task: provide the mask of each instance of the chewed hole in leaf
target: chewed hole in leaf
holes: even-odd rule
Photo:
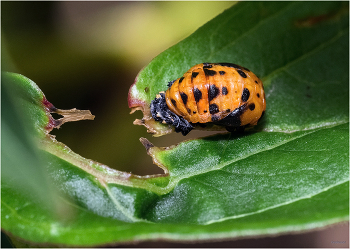
[[[79,156],[66,146],[50,136],[41,137],[40,148],[49,160],[47,164],[53,180],[73,200],[65,199],[78,214],[71,224],[64,224],[45,214],[40,206],[26,195],[19,198],[20,194],[16,188],[9,188],[4,178],[2,185],[2,228],[7,232],[42,244],[48,241],[61,245],[78,246],[92,246],[152,239],[188,240],[192,242],[204,239],[230,239],[249,236],[275,235],[279,233],[300,232],[310,229],[316,229],[349,219],[349,162],[348,55],[349,42],[347,14],[339,15],[335,18],[325,19],[315,25],[295,25],[296,20],[332,13],[348,7],[347,2],[239,2],[181,42],[158,56],[138,75],[137,82],[130,91],[129,105],[144,112],[155,95],[166,88],[167,82],[179,77],[191,66],[204,61],[228,61],[242,65],[257,73],[264,81],[269,106],[264,121],[264,130],[236,136],[228,134],[219,134],[209,138],[186,140],[179,134],[172,133],[182,142],[175,146],[168,146],[170,142],[156,138],[157,143],[165,147],[156,147],[146,140],[141,141],[156,164],[162,167],[167,174],[140,176],[112,169],[105,165]],[[40,108],[36,121],[41,125],[47,125],[47,113],[42,110],[40,93],[35,106]],[[130,122],[129,126],[123,126],[127,139],[121,142],[117,139],[115,151],[126,145],[131,133],[126,127],[136,128]],[[133,157],[146,154],[140,144],[141,150],[131,148]],[[32,91],[35,97],[39,91]]]

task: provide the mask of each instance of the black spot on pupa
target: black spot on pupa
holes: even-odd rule
[[[199,102],[200,99],[202,99],[202,93],[198,88],[194,88],[194,97],[196,102]]]
[[[209,101],[210,101],[219,95],[220,92],[219,88],[218,88],[214,85],[210,85],[209,91],[208,93],[208,97]]]
[[[255,108],[255,104],[253,103],[252,103],[251,104],[250,103],[248,107],[252,112]]]
[[[244,88],[241,98],[243,102],[245,102],[249,99],[250,93],[248,89],[246,88]]]
[[[149,88],[147,87],[146,86],[144,90],[147,94],[149,92]]]
[[[219,71],[220,76],[221,75],[224,75],[225,73],[225,71]]]
[[[171,99],[172,104],[176,107],[176,101],[173,99]]]
[[[215,114],[219,112],[219,109],[217,105],[215,104],[210,104],[209,107],[210,114]]]
[[[216,71],[207,69],[204,69],[204,72],[206,76],[214,76],[216,73]]]
[[[203,63],[203,69],[213,68],[212,67],[213,65],[209,63]]]
[[[241,76],[244,78],[247,78],[247,76],[244,72],[240,70],[236,70],[240,75]]]
[[[207,110],[202,111],[205,113],[207,113]]]
[[[192,73],[191,77],[193,78],[197,78],[195,77],[200,73],[198,72],[192,72]]]
[[[260,98],[260,94],[258,93],[257,92],[257,97]]]
[[[255,83],[258,84],[258,81],[255,80]]]
[[[226,126],[226,128],[230,128],[227,130],[232,131],[238,127],[242,126],[241,125],[241,121],[240,118],[243,113],[245,112],[247,105],[248,104],[243,104],[243,105],[239,107],[234,110],[224,118],[218,121],[217,124]]]
[[[227,109],[226,112],[230,112],[230,109]]]
[[[167,86],[169,87],[167,88],[170,88],[176,80],[174,80],[169,82],[168,82]]]
[[[196,111],[193,111],[193,114],[196,114]]]
[[[179,83],[181,83],[183,81],[184,77],[182,77],[179,79]]]
[[[191,109],[188,108],[187,111],[190,115],[192,111],[191,110]]]
[[[227,95],[228,94],[228,90],[227,87],[222,87],[222,93],[223,95]]]
[[[237,65],[238,64],[226,63],[216,63],[219,65],[223,66],[230,67],[238,69],[241,69],[241,66]]]
[[[186,105],[188,98],[188,96],[183,92],[181,92],[180,95],[184,104],[185,105]]]

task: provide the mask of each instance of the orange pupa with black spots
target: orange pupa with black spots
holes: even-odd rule
[[[194,66],[190,69],[181,77],[168,83],[168,88],[165,93],[161,91],[151,103],[151,113],[153,118],[158,121],[175,126],[175,131],[186,135],[197,125],[203,126],[203,124],[210,123],[225,126],[228,131],[241,130],[247,127],[256,125],[263,115],[266,109],[266,103],[264,90],[262,81],[253,73],[248,69],[235,64],[227,63],[203,63]]]

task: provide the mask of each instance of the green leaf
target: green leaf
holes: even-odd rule
[[[2,113],[1,128],[2,139],[1,156],[1,177],[2,181],[20,189],[24,193],[28,195],[35,195],[41,205],[45,205],[50,208],[54,208],[53,202],[55,194],[46,175],[46,170],[44,165],[40,158],[40,152],[36,147],[32,134],[41,137],[45,134],[44,130],[49,119],[42,107],[40,103],[44,97],[41,91],[34,82],[20,75],[7,73],[3,73],[1,79],[2,79],[1,92],[1,109]],[[23,88],[16,84],[17,81],[21,81]]]
[[[47,212],[48,208],[37,202],[37,197],[26,194],[2,176],[2,229],[13,237],[37,245],[47,244],[52,245],[91,246],[154,239],[185,240],[203,240],[274,234],[318,228],[348,219],[349,213],[349,122],[348,3],[341,2],[240,2],[203,26],[190,36],[162,53],[140,72],[129,93],[129,106],[144,111],[144,119],[149,118],[149,103],[159,91],[166,89],[167,82],[179,77],[190,67],[200,62],[233,62],[248,68],[261,77],[265,86],[267,105],[266,115],[256,130],[239,135],[231,134],[222,134],[195,140],[189,140],[168,148],[158,148],[145,139],[140,139],[156,164],[166,170],[164,175],[140,176],[111,169],[104,165],[79,156],[47,133],[47,125],[51,129],[57,124],[50,114],[54,109],[43,98],[42,92],[25,78],[14,74],[9,75],[2,81],[11,81],[23,94],[17,95],[26,113],[35,109],[35,115],[30,115],[28,125],[35,128],[25,131],[38,142],[40,158],[47,171],[51,183],[59,189],[59,197],[70,209],[64,220]],[[168,128],[162,124],[152,125],[155,132],[166,133]],[[9,100],[2,98],[2,107],[7,106]],[[3,163],[2,168],[9,167],[9,163]],[[26,148],[31,149],[30,143]]]
[[[183,143],[173,149],[154,153],[154,157],[161,163],[169,166],[171,178],[167,189],[175,189],[159,200],[149,216],[151,220],[165,222],[195,223],[204,224],[214,223],[243,216],[251,215],[293,203],[301,199],[309,198],[348,181],[348,124],[326,128],[289,133],[273,132],[260,132],[248,134],[233,139],[228,135],[219,135],[198,140],[194,140]],[[175,215],[181,212],[181,216]]]

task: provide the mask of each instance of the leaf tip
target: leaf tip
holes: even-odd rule
[[[154,147],[154,145],[147,139],[142,137],[141,136],[140,141],[142,144],[146,149],[147,153],[149,152],[150,148]]]
[[[160,162],[157,157],[158,152],[160,152],[164,150],[164,148],[160,148],[153,145],[148,139],[142,137],[141,136],[140,141],[146,149],[147,153],[147,154],[151,156],[153,160],[153,163],[157,165],[159,167],[164,170],[164,174],[165,176],[169,175],[169,171],[167,167]]]

